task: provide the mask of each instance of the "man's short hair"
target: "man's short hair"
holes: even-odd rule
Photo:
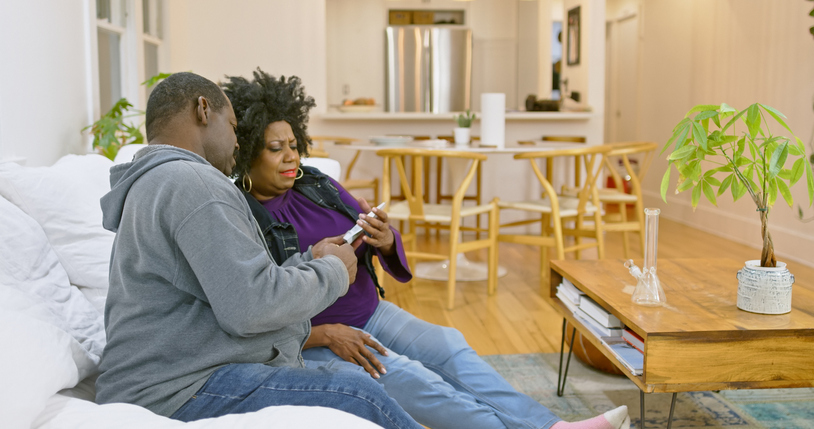
[[[146,136],[148,142],[161,133],[168,124],[178,115],[197,104],[198,97],[202,96],[206,98],[210,104],[212,110],[218,112],[227,105],[227,98],[219,87],[213,82],[201,76],[187,72],[180,72],[171,75],[159,83],[151,92],[146,109]]]

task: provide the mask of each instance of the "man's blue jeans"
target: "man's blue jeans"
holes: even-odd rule
[[[342,410],[375,423],[385,428],[404,428],[419,429],[420,427],[367,373],[318,367],[302,368],[272,367],[261,364],[231,364],[217,370],[200,390],[176,412],[170,418],[187,422],[205,418],[256,411],[269,406],[283,405],[321,406]],[[330,427],[330,422],[326,422],[326,427]]]
[[[370,349],[388,370],[378,380],[390,396],[421,424],[437,429],[549,428],[561,419],[540,403],[516,390],[469,346],[460,332],[452,328],[435,325],[419,319],[395,305],[381,300],[374,314],[363,329],[388,350],[388,356],[382,356]],[[344,361],[326,347],[317,347],[302,351],[306,362],[323,361],[325,365],[340,368],[349,367],[367,375],[360,366]]]

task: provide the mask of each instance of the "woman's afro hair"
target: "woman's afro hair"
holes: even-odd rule
[[[258,68],[253,74],[254,78],[251,82],[245,78],[237,76],[227,76],[228,82],[222,84],[223,90],[231,102],[237,119],[236,135],[240,148],[236,156],[236,164],[232,174],[239,178],[248,173],[252,161],[259,156],[265,145],[264,137],[267,126],[273,122],[284,121],[290,125],[297,142],[297,150],[301,156],[308,156],[311,140],[307,132],[308,113],[316,104],[313,98],[306,95],[299,77],[292,76],[287,79],[283,76],[276,78]]]

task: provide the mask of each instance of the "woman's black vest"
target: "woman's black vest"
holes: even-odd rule
[[[264,206],[251,195],[242,189],[238,180],[237,185],[250,207],[252,212],[262,231],[270,251],[275,261],[285,261],[291,256],[300,252],[300,247],[297,233],[294,227],[289,223],[281,222],[273,217]],[[293,189],[321,207],[336,211],[346,216],[354,223],[358,218],[359,213],[352,207],[344,203],[339,196],[339,192],[324,173],[315,168],[307,166],[301,166],[304,175],[295,181]],[[368,245],[365,254],[365,265],[381,297],[384,298],[384,290],[379,284],[372,260],[375,249]]]

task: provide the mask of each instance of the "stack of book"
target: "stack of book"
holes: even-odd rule
[[[557,288],[556,295],[575,315],[580,304],[582,298],[586,295],[577,288],[567,279],[563,278],[562,283]]]
[[[595,333],[597,337],[622,337],[624,326],[620,320],[587,296],[583,296],[580,300],[580,303],[575,314],[581,319],[585,325]]]
[[[622,337],[624,341],[637,350],[641,353],[644,353],[644,342],[641,336],[640,336],[629,328],[626,327],[623,332]]]
[[[622,337],[614,336],[612,337],[601,337],[600,340],[625,367],[628,370],[634,375],[641,375],[643,371],[643,363],[644,359],[642,353],[623,340]]]

